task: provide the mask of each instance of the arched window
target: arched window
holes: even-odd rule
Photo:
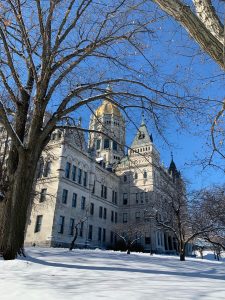
[[[124,182],[127,182],[127,175],[124,175]]]
[[[99,150],[101,146],[101,141],[102,140],[98,139],[96,141],[96,149]]]
[[[147,177],[147,173],[148,172],[144,171],[143,178],[146,179]]]
[[[52,135],[52,140],[56,140],[57,139],[57,135],[58,134],[54,133]]]
[[[110,143],[109,139],[105,139],[104,142],[104,149],[109,149],[110,145]]]
[[[43,174],[44,164],[43,156],[42,158],[41,156],[38,164],[37,173],[37,178],[41,178]]]
[[[117,142],[115,141],[113,141],[113,150],[117,151]]]
[[[45,164],[43,175],[43,177],[48,177],[50,175],[51,171],[51,161],[47,161]]]

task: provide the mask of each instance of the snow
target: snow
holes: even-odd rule
[[[195,300],[204,299],[225,299],[225,261],[221,262],[210,260],[195,258],[189,258],[184,262],[180,262],[178,257],[137,253],[133,253],[129,255],[119,252],[95,250],[75,250],[70,253],[67,249],[45,248],[29,248],[27,251],[27,257],[18,259],[13,261],[6,261],[0,260],[0,299],[3,300],[44,300],[73,299],[77,300],[112,299],[147,300],[151,299],[155,300],[160,299],[166,300],[173,299],[190,299]]]

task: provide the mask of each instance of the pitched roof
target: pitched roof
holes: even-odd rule
[[[175,162],[173,161],[173,157],[172,157],[170,165],[168,171],[168,173],[172,175],[173,178],[178,178],[180,177],[180,173],[177,169]]]
[[[143,119],[142,122],[140,126],[132,143],[131,148],[133,148],[148,145],[152,143],[153,141],[152,135],[149,135],[148,130],[144,121]]]

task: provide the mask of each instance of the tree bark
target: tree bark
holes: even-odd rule
[[[127,254],[130,254],[131,252],[131,242],[129,240],[127,243]]]
[[[73,239],[70,245],[69,250],[72,251],[75,245],[75,242],[77,238],[78,234],[78,229],[76,225],[75,227],[75,234]]]
[[[185,261],[185,254],[186,253],[182,252],[180,254],[180,261]]]
[[[180,261],[185,261],[185,246],[186,246],[184,242],[182,241],[180,241],[179,249],[180,257]]]
[[[15,171],[14,173],[9,174],[9,187],[2,205],[2,218],[0,236],[0,250],[2,253],[4,259],[7,260],[15,259],[18,253],[22,253],[23,249],[27,216],[28,209],[30,204],[33,185],[33,179],[35,175],[36,166],[39,158],[39,150],[37,147],[31,151],[26,150],[21,153],[18,153],[18,161],[13,154],[11,158],[10,164],[15,166]],[[15,160],[13,162],[13,156]],[[14,168],[11,168],[12,171]]]
[[[171,16],[181,24],[189,33],[192,37],[206,53],[212,57],[223,69],[225,69],[224,54],[224,45],[223,47],[224,40],[224,36],[221,43],[221,38],[218,39],[196,14],[192,10],[190,7],[180,0],[152,0],[159,5],[161,9]],[[212,22],[215,24],[215,21]]]

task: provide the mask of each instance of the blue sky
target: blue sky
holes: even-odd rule
[[[198,46],[195,42],[191,40],[184,30],[173,21],[168,19],[162,23],[154,25],[157,30],[157,36],[151,41],[148,56],[157,66],[156,82],[166,80],[170,78],[186,84],[193,95],[197,95],[203,98],[222,100],[224,96],[224,73]],[[185,116],[183,120],[185,129],[181,129],[176,122],[175,118],[168,113],[168,120],[164,129],[164,133],[170,145],[167,145],[155,129],[150,119],[146,120],[149,132],[153,133],[155,143],[161,155],[161,159],[166,167],[170,164],[172,150],[174,158],[178,168],[190,184],[190,188],[196,189],[209,186],[215,184],[220,184],[224,183],[224,173],[214,168],[207,168],[203,170],[202,166],[197,165],[199,159],[203,159],[210,151],[206,144],[207,140],[206,137],[209,131],[210,125],[202,122],[194,121]],[[136,132],[136,128],[128,122],[127,127],[127,145],[130,145],[133,138]],[[140,125],[141,115],[141,111],[136,111],[132,117],[136,125]],[[85,110],[82,113],[84,126],[87,127],[89,119],[90,113]],[[136,66],[142,66],[146,63],[142,59],[137,57]],[[202,111],[209,109],[206,101],[206,108],[202,107]]]

